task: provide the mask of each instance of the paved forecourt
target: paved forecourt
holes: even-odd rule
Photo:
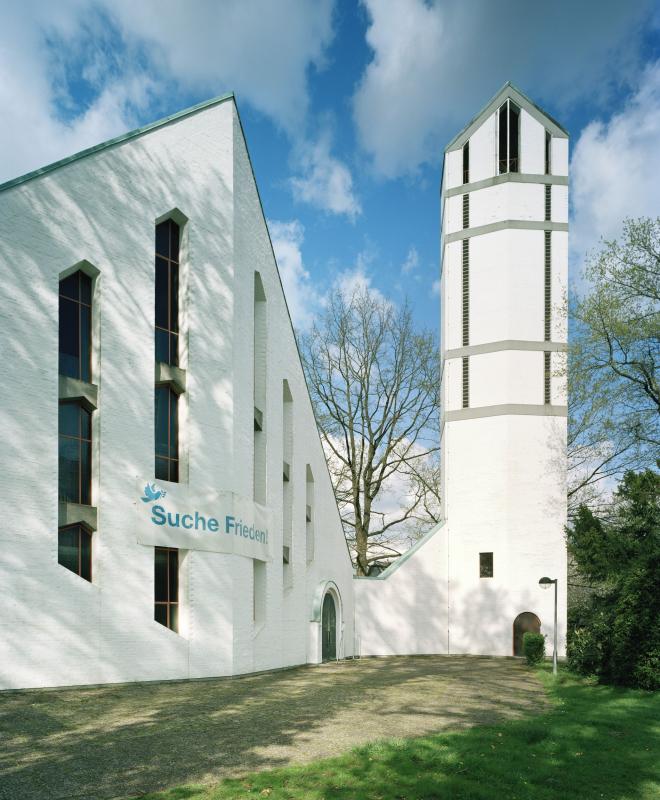
[[[337,755],[354,746],[386,737],[409,737],[497,721],[543,710],[547,702],[540,684],[518,660],[463,656],[413,656],[330,663],[236,678],[0,693],[0,800],[55,800],[85,797],[89,800],[127,797],[185,783],[212,783],[229,776]]]

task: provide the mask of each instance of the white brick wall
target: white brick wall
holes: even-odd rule
[[[6,433],[2,453],[4,525],[0,529],[0,588],[5,613],[0,643],[0,688],[223,675],[320,660],[312,615],[312,593],[319,582],[331,579],[339,586],[345,611],[347,654],[352,648],[352,571],[283,296],[233,102],[226,101],[0,193],[0,267],[7,298],[0,313],[8,371],[0,389],[0,414]],[[268,572],[267,618],[256,635],[252,619],[252,562],[243,556],[197,551],[182,553],[180,598],[185,608],[180,636],[153,621],[153,548],[137,544],[134,527],[135,477],[153,475],[153,390],[154,222],[175,207],[188,217],[185,246],[182,250],[183,318],[189,329],[182,364],[187,368],[186,418],[182,422],[182,441],[187,442],[190,486],[252,496],[252,303],[254,269],[260,270],[268,298],[269,332],[267,429],[268,441],[268,501],[276,521]],[[59,273],[85,258],[100,270],[95,298],[100,323],[98,368],[99,408],[94,417],[100,457],[93,500],[99,511],[99,529],[94,535],[94,576],[91,584],[57,564],[57,301]],[[283,377],[288,380],[294,399],[294,586],[282,593],[281,401]],[[317,513],[315,560],[305,564],[305,463],[314,469]]]

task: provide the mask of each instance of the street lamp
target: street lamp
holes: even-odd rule
[[[547,577],[543,577],[538,581],[542,589],[548,589],[553,583],[555,588],[554,599],[554,620],[553,643],[553,675],[557,675],[557,588],[558,580]]]

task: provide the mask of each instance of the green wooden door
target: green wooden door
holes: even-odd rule
[[[324,661],[336,659],[336,609],[333,596],[328,592],[324,598],[322,610],[322,660]]]

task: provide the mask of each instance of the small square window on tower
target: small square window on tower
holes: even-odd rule
[[[491,552],[479,553],[479,574],[480,578],[493,578],[493,553]]]

